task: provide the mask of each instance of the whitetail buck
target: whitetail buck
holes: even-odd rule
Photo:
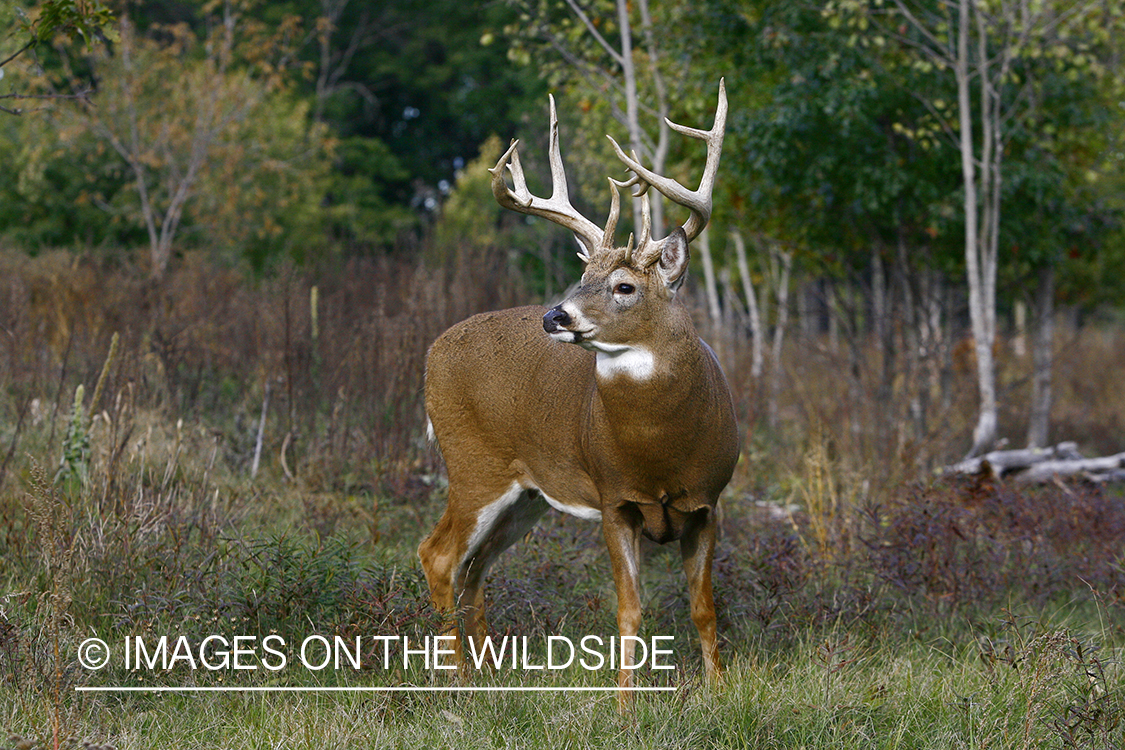
[[[552,98],[549,151],[553,190],[549,200],[529,194],[514,142],[491,171],[493,191],[501,206],[548,219],[571,230],[581,244],[586,265],[578,290],[555,308],[525,307],[477,315],[449,329],[432,345],[426,362],[425,407],[448,470],[449,494],[446,512],[419,550],[435,606],[442,610],[463,609],[463,634],[473,640],[485,634],[482,584],[490,565],[501,552],[524,535],[549,507],[601,523],[618,595],[618,625],[621,636],[637,636],[641,617],[638,556],[641,533],[660,544],[679,539],[690,593],[691,615],[700,635],[706,676],[720,672],[711,573],[716,530],[716,503],[737,462],[739,443],[729,388],[713,351],[697,335],[688,312],[675,296],[688,268],[688,243],[708,225],[727,112],[725,86],[721,81],[715,123],[710,132],[671,124],[676,131],[707,142],[707,159],[700,187],[694,192],[645,168],[613,142],[617,155],[635,176],[625,183],[611,179],[612,208],[604,231],[570,205],[558,141],[558,125]],[[643,202],[645,223],[635,246],[614,247],[614,232],[619,214],[619,188],[635,187]],[[649,237],[648,187],[690,210],[688,221],[662,240]],[[621,668],[617,680],[622,689],[632,686],[632,670]],[[635,665],[633,647],[627,646],[621,664]],[[506,183],[503,170],[511,172],[514,188]]]

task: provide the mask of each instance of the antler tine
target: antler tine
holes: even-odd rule
[[[608,178],[611,185],[611,206],[603,237],[603,246],[607,248],[612,247],[615,233],[620,214],[620,198],[619,193],[620,189],[629,188],[640,184],[642,192],[648,189],[644,183],[635,175],[625,182],[616,180],[612,177]],[[646,232],[644,236],[647,236],[647,228],[651,222],[648,213],[647,197],[644,205]],[[628,261],[632,250],[632,238],[626,247],[626,261]]]
[[[619,189],[627,185],[610,177],[606,179],[610,181],[611,205],[605,228],[603,232],[603,244],[612,244],[612,239],[615,233],[620,214],[620,200]]]
[[[712,206],[712,194],[722,148],[728,106],[725,88],[725,79],[721,79],[714,125],[711,130],[706,131],[676,124],[666,119],[668,125],[681,134],[705,141],[707,145],[707,160],[699,188],[692,192],[674,180],[654,173],[645,167],[634,157],[628,156],[614,139],[610,138],[618,158],[644,182],[652,186],[672,201],[689,209],[692,213],[683,227],[689,241],[698,236],[709,222]]]
[[[650,243],[652,222],[651,209],[651,201],[649,191],[650,184],[642,180],[639,175],[635,175],[626,185],[639,185],[637,192],[633,194],[633,198],[640,197],[641,201],[642,229],[636,247],[641,250]],[[634,149],[632,155],[633,160],[639,163],[639,157]]]
[[[529,193],[517,150],[518,141],[514,140],[494,168],[490,169],[492,191],[500,206],[525,214],[540,216],[571,230],[586,251],[578,255],[586,261],[599,250],[603,237],[603,232],[597,225],[580,214],[569,202],[567,183],[558,140],[558,124],[554,100],[550,95],[549,159],[552,178],[552,194],[548,200]],[[504,177],[505,166],[512,175],[513,187],[508,186]]]

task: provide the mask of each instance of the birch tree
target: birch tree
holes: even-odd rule
[[[997,439],[998,429],[994,348],[997,332],[997,286],[1005,160],[1012,133],[1031,117],[1035,75],[1031,60],[1047,55],[1065,55],[1072,45],[1097,34],[1096,20],[1108,8],[1093,0],[1078,3],[1028,2],[1024,0],[892,0],[883,8],[847,1],[825,5],[828,15],[843,11],[861,44],[889,37],[913,52],[912,65],[951,76],[955,85],[955,101],[948,107],[942,98],[918,95],[960,154],[964,225],[964,256],[979,398],[978,414],[969,455],[974,456],[990,449]],[[876,29],[868,31],[869,23],[876,23]]]
[[[543,70],[557,80],[581,89],[604,102],[613,118],[628,132],[628,148],[637,152],[642,162],[651,164],[654,172],[665,174],[670,148],[670,134],[666,119],[671,113],[672,92],[666,70],[671,64],[664,52],[649,0],[611,0],[582,5],[575,0],[564,3],[526,2],[521,4],[523,23],[508,29],[513,38],[513,56],[530,62],[532,55],[546,63]],[[664,224],[662,196],[652,194],[653,235],[662,236]],[[641,226],[640,205],[634,202],[634,224]],[[678,68],[672,79],[683,79],[683,70]]]

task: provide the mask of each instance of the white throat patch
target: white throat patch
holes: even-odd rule
[[[655,356],[648,348],[622,345],[613,345],[596,342],[588,342],[589,346],[596,351],[596,372],[600,377],[611,378],[622,374],[638,381],[645,381],[653,376],[655,369]]]

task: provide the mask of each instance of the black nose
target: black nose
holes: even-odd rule
[[[544,316],[543,321],[544,330],[548,333],[556,332],[559,328],[565,327],[571,324],[572,320],[568,313],[560,306],[556,306],[548,311]]]

